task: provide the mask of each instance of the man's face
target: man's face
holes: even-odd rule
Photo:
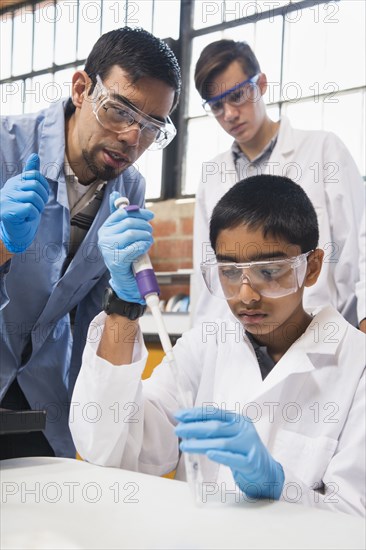
[[[266,83],[265,77],[262,73],[258,79],[257,84],[251,87],[251,91],[244,103],[240,105],[233,105],[223,99],[223,103],[224,109],[223,113],[216,117],[217,120],[224,130],[236,140],[239,145],[254,144],[256,136],[266,118],[266,113],[262,96],[265,91]],[[226,92],[249,78],[249,75],[244,72],[238,61],[234,61],[221,73],[209,83],[210,96],[209,98]]]
[[[83,95],[83,101],[79,111],[76,124],[77,144],[83,169],[85,174],[84,181],[95,178],[109,180],[114,178],[131,165],[141,156],[148,146],[141,136],[138,124],[134,124],[124,132],[118,133],[103,127],[98,121],[93,111],[92,95],[88,95],[89,87]],[[166,119],[172,107],[174,99],[174,89],[160,80],[144,76],[133,85],[127,73],[118,66],[114,66],[104,80],[103,85],[107,89],[111,99],[119,101],[118,96],[122,96],[141,111],[149,116],[161,121]]]
[[[232,312],[248,332],[252,333],[260,342],[262,335],[267,342],[272,333],[285,335],[285,337],[300,336],[305,314],[302,304],[303,286],[292,293],[282,297],[266,297],[261,295],[259,291],[246,280],[239,288],[237,296],[227,300],[229,306]],[[300,246],[290,244],[282,239],[271,237],[264,237],[261,230],[250,230],[244,224],[236,228],[223,230],[219,233],[216,245],[216,253],[217,261],[241,263],[254,261],[275,260],[290,258],[302,254]]]

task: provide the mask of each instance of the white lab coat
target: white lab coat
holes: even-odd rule
[[[356,284],[357,306],[357,310],[359,322],[366,318],[366,211],[364,211],[364,215],[361,224],[359,239],[359,265],[360,277],[358,283]]]
[[[192,392],[195,406],[207,407],[208,414],[212,403],[221,408],[233,410],[251,417],[264,443],[270,452],[284,467],[285,483],[282,498],[328,509],[361,515],[365,513],[365,336],[349,324],[329,305],[317,314],[306,331],[291,347],[263,381],[254,351],[239,322],[231,324],[224,320],[192,329],[182,336],[174,348],[177,365],[185,381],[186,388]],[[114,366],[95,355],[105,316],[102,312],[92,324],[73,396],[70,417],[70,427],[76,447],[83,458],[93,463],[159,475],[169,472],[178,466],[178,439],[174,434],[174,411],[180,408],[174,376],[165,360],[154,371],[150,379],[141,382],[140,378],[146,362],[147,352],[142,341],[135,345],[132,365]],[[230,469],[205,459],[203,466],[204,481],[233,488],[234,484]],[[176,477],[184,479],[184,469],[180,461]],[[324,484],[324,495],[312,490]]]
[[[304,306],[311,309],[321,305],[332,304],[352,325],[357,326],[357,310],[355,286],[359,279],[358,254],[357,243],[361,219],[365,203],[365,188],[357,167],[350,154],[340,139],[332,133],[321,131],[308,131],[293,129],[287,119],[282,117],[277,142],[266,167],[265,173],[287,176],[302,186],[314,205],[318,217],[320,238],[319,245],[325,252],[323,268],[316,285],[305,289],[304,298]],[[206,288],[200,271],[199,264],[214,255],[209,244],[209,223],[213,208],[219,200],[238,180],[231,149],[219,155],[211,161],[202,164],[201,180],[196,195],[193,252],[194,272],[191,292],[194,324],[230,316],[230,311],[226,301],[213,297]]]

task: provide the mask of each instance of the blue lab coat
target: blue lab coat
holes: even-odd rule
[[[97,244],[97,231],[109,215],[109,194],[115,190],[128,197],[132,204],[144,205],[145,180],[133,166],[115,179],[108,182],[100,208],[88,233],[63,276],[61,272],[64,261],[67,255],[70,238],[70,216],[65,178],[63,169],[65,149],[65,121],[64,112],[66,99],[36,114],[1,117],[0,142],[1,175],[0,182],[1,188],[9,178],[21,172],[30,153],[37,153],[40,157],[41,171],[48,179],[50,194],[34,241],[25,252],[13,256],[11,260],[0,267],[0,401],[16,377],[32,409],[47,409],[47,425],[45,434],[57,456],[71,457],[76,455],[68,426],[69,403],[74,383],[80,367],[88,326],[95,315],[101,310],[102,295],[110,277]],[[70,323],[69,312],[77,305],[73,332]]]

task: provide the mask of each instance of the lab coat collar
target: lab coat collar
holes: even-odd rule
[[[42,172],[49,181],[57,182],[57,202],[68,209],[68,201],[64,170],[65,142],[65,108],[68,98],[64,98],[50,106],[46,111],[40,139],[39,154]]]
[[[335,359],[338,349],[345,335],[348,324],[346,320],[331,306],[319,308],[314,312],[314,318],[304,333],[288,350],[256,390],[256,394],[253,399],[259,395],[269,391],[282,382],[289,376],[305,374],[320,368],[327,367],[334,367],[338,364]],[[297,381],[301,385],[305,379],[302,377]]]
[[[334,364],[334,357],[337,353],[338,348],[345,335],[348,326],[347,322],[339,312],[329,305],[325,307],[318,307],[313,313],[313,319],[305,332],[294,345],[303,353],[307,355],[316,368],[324,366],[327,356]],[[315,358],[323,358],[320,365]]]
[[[296,142],[295,138],[293,134],[294,132],[292,127],[287,117],[281,117],[277,141],[273,151],[273,156],[281,155],[282,156],[286,156],[294,151]]]
[[[218,160],[219,181],[223,186],[223,194],[231,188],[238,180],[237,174],[234,161],[234,155],[231,148],[222,155],[220,155],[220,159],[217,158],[213,161]]]

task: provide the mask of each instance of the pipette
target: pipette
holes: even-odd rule
[[[160,289],[148,254],[143,254],[133,262],[133,269],[138,287],[141,295],[150,309],[157,326],[158,335],[169,365],[173,372],[176,382],[179,399],[184,409],[193,407],[193,400],[191,392],[185,389],[181,374],[176,363],[169,335],[165,326],[164,321],[159,305],[159,299]],[[187,480],[194,494],[196,503],[202,503],[202,475],[200,465],[200,456],[188,453],[183,453],[184,457]],[[126,211],[139,211],[138,205],[130,205],[127,197],[119,197],[114,202],[115,208],[125,208]]]

